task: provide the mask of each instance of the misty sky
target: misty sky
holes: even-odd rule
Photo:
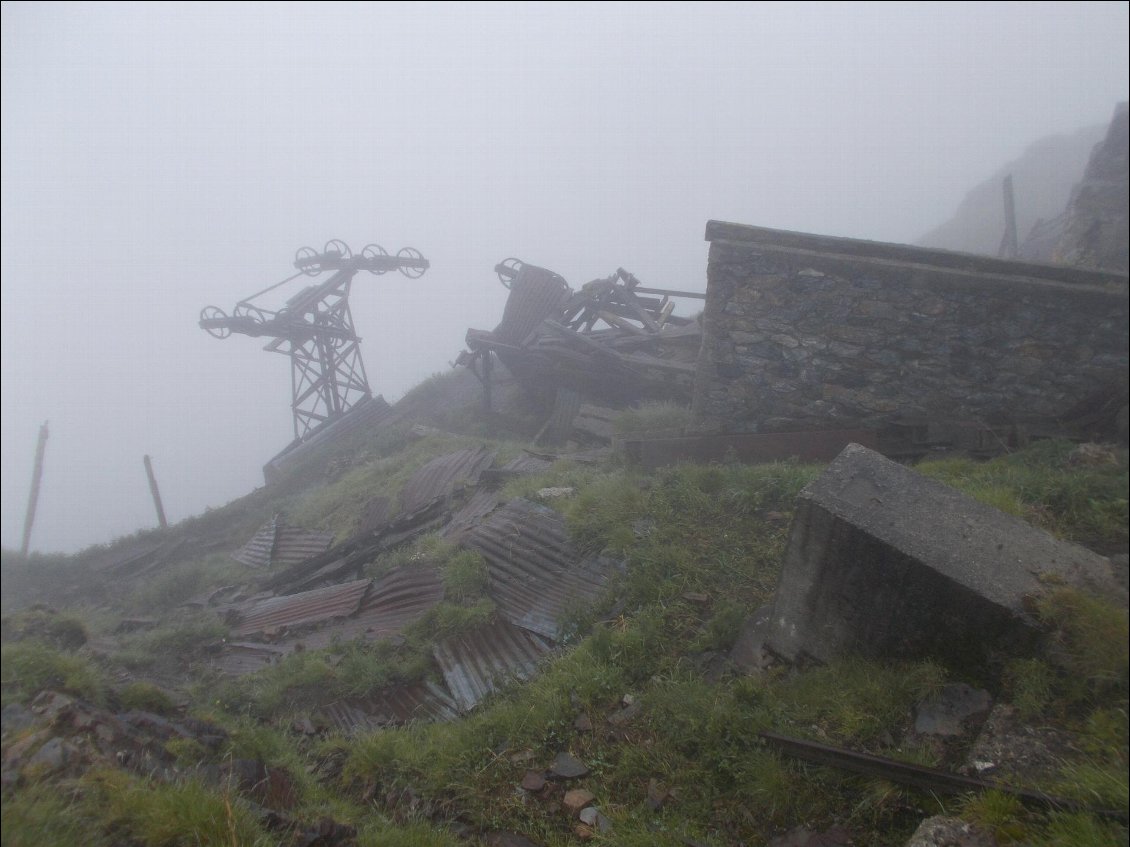
[[[358,276],[352,305],[372,388],[391,401],[456,357],[468,327],[492,328],[506,299],[491,267],[510,255],[554,269],[575,286],[624,266],[650,286],[705,290],[704,223],[709,219],[907,243],[950,216],[965,193],[1042,136],[1107,122],[1127,91],[1128,4],[565,4],[3,4],[2,9],[2,543],[18,549],[38,427],[50,420],[45,472],[32,548],[68,552],[156,524],[141,457],[151,454],[170,520],[181,520],[262,485],[261,465],[291,440],[289,361],[245,336],[216,341],[196,326],[203,305],[223,307],[289,275],[295,249],[339,237],[354,246],[417,247],[433,264],[424,278]]]

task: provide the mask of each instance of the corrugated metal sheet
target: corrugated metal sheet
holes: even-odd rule
[[[158,540],[138,539],[139,540],[114,545],[108,549],[95,554],[85,560],[87,570],[98,572],[110,572],[120,575],[125,575],[137,572],[164,561],[181,546],[182,542],[170,542]]]
[[[271,598],[257,602],[242,611],[238,624],[234,630],[235,635],[244,636],[270,629],[299,626],[351,615],[357,611],[370,586],[370,580],[358,580],[351,582],[291,595]]]
[[[288,642],[293,643],[301,642],[306,649],[319,649],[330,646],[335,639],[344,642],[356,639],[375,640],[392,637],[420,618],[444,598],[444,588],[439,571],[435,567],[410,565],[398,568],[374,580],[370,589],[355,615]]]
[[[272,559],[272,567],[289,567],[321,554],[329,548],[333,540],[333,532],[308,530],[280,525],[278,529]]]
[[[445,539],[458,543],[466,532],[483,521],[486,517],[498,507],[501,502],[501,494],[496,490],[480,487],[462,508],[454,514],[442,533]]]
[[[417,471],[405,484],[400,494],[401,511],[406,514],[414,513],[435,501],[451,494],[456,484],[464,482],[470,485],[477,484],[480,472],[493,462],[495,453],[484,446],[479,446],[458,451],[433,459]]]
[[[520,474],[531,474],[540,473],[550,468],[553,464],[552,460],[525,452],[503,466],[502,471]]]
[[[488,694],[510,681],[524,681],[535,674],[539,660],[551,649],[549,643],[531,632],[502,621],[448,640],[436,646],[433,651],[448,687],[462,711],[470,710]]]
[[[486,559],[490,581],[488,592],[498,605],[500,612],[512,623],[554,640],[559,636],[559,620],[574,603],[592,601],[600,593],[615,565],[611,560],[598,557],[583,559],[569,540],[564,518],[551,509],[520,498],[510,502],[464,534],[461,545],[478,552]]]
[[[287,652],[285,648],[274,645],[251,643],[233,642],[225,645],[223,651],[211,661],[211,666],[216,670],[232,676],[240,676],[256,672],[276,662]]]
[[[235,560],[251,567],[263,568],[270,567],[290,567],[325,552],[332,543],[333,533],[287,526],[281,523],[276,515],[259,529],[253,537],[232,556]]]
[[[274,548],[278,525],[278,516],[275,516],[260,528],[246,544],[232,555],[233,559],[250,567],[267,568],[271,565],[271,558]]]
[[[444,687],[431,682],[421,682],[416,684],[391,687],[365,698],[353,698],[334,702],[321,708],[320,713],[324,720],[347,735],[354,735],[392,725],[400,725],[413,721],[426,721],[443,722],[455,719],[459,714],[459,707]]]
[[[370,498],[365,507],[360,520],[358,529],[358,533],[370,532],[385,526],[393,518],[394,508],[391,498],[382,496]]]

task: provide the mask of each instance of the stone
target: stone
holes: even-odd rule
[[[575,494],[576,489],[572,487],[548,487],[537,490],[536,495],[541,500],[551,499],[558,499],[571,497]]]
[[[588,767],[578,759],[566,752],[560,752],[555,758],[550,768],[550,773],[553,778],[564,780],[581,778],[589,773]]]
[[[12,703],[4,707],[0,713],[0,732],[5,736],[17,734],[35,723],[36,717],[29,709],[18,703]]]
[[[966,821],[957,818],[942,816],[936,816],[923,820],[904,847],[997,847],[997,842],[991,834]]]
[[[81,751],[74,744],[59,737],[54,737],[47,740],[33,755],[29,757],[21,770],[23,774],[32,775],[36,777],[61,771],[81,757]]]
[[[987,715],[992,705],[991,695],[985,690],[973,688],[963,683],[945,685],[939,693],[920,704],[916,710],[914,731],[921,735],[930,735],[946,737],[955,737],[964,734],[966,721],[978,715]]]
[[[527,770],[521,783],[521,789],[531,792],[539,792],[546,786],[546,780],[542,772],[533,770]]]
[[[790,660],[809,658],[824,662],[845,654],[908,659],[931,658],[963,668],[992,670],[1001,658],[1033,653],[1042,628],[1029,610],[1029,599],[1043,589],[1047,579],[1117,591],[1108,560],[1078,546],[1066,543],[854,443],[846,448],[799,496],[779,582],[771,607],[767,644],[770,650]]]
[[[591,732],[593,728],[592,722],[588,715],[584,713],[578,715],[574,721],[574,729],[579,732]]]
[[[621,726],[629,722],[636,717],[642,709],[642,702],[632,700],[624,707],[610,715],[607,719],[609,723],[615,726]]]
[[[647,804],[652,810],[656,811],[660,810],[671,796],[669,790],[662,784],[652,777],[649,781],[646,800]]]
[[[563,804],[568,812],[575,814],[579,813],[593,802],[595,796],[591,791],[581,788],[575,788],[566,792],[563,800]],[[584,821],[587,823],[592,823],[592,821]]]

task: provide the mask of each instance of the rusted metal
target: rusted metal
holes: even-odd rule
[[[535,674],[539,662],[551,649],[549,643],[531,632],[502,621],[453,637],[435,646],[433,654],[440,667],[446,683],[460,709],[466,711],[473,709],[483,698],[510,682],[527,680]]]
[[[858,752],[782,735],[769,731],[762,731],[758,735],[776,749],[791,756],[815,763],[900,783],[928,792],[950,794],[995,791],[1010,795],[1030,805],[1070,811],[1084,811],[1125,821],[1127,817],[1126,810],[1102,810],[1086,807],[1074,801],[1031,790],[1015,788],[995,782],[865,753]]]
[[[332,543],[333,533],[283,525],[276,514],[242,548],[232,555],[236,561],[256,568],[279,567],[288,568],[318,556],[326,551]]]
[[[358,402],[371,396],[349,305],[349,296],[354,275],[363,270],[379,275],[395,269],[411,278],[419,278],[430,265],[416,249],[406,247],[392,257],[380,245],[370,244],[356,256],[345,243],[335,239],[328,242],[320,253],[306,246],[297,252],[294,265],[298,273],[237,303],[230,317],[214,305],[203,308],[198,325],[217,338],[225,338],[234,333],[273,339],[264,348],[290,356],[292,381],[292,407],[296,440],[304,440],[317,426],[340,417]],[[276,311],[251,302],[302,275],[316,277],[328,271],[329,279],[301,290]]]
[[[390,687],[366,697],[338,700],[321,707],[320,713],[324,720],[348,736],[358,735],[385,727],[401,725],[411,722],[446,722],[459,717],[459,708],[448,692],[440,685],[426,681],[418,683]]]
[[[444,455],[430,461],[418,470],[404,485],[399,494],[402,513],[412,513],[426,507],[434,501],[448,497],[460,484],[473,486],[477,483],[480,472],[494,461],[495,452],[482,445]]]
[[[487,562],[489,581],[488,593],[497,604],[501,614],[512,623],[552,640],[558,640],[561,620],[575,604],[592,602],[602,591],[615,566],[611,560],[597,557],[585,558],[571,544],[563,517],[552,509],[517,498],[490,515],[486,521],[472,528],[463,535],[462,545],[481,554]]]
[[[370,587],[370,580],[357,580],[352,582],[320,589],[258,601],[243,610],[233,631],[237,636],[247,636],[255,633],[304,625],[350,616],[356,612]]]
[[[630,460],[649,470],[683,461],[691,462],[734,461],[746,463],[758,463],[784,460],[795,458],[801,461],[831,461],[848,443],[856,443],[873,448],[877,447],[877,435],[874,430],[828,430],[793,432],[667,437],[661,438],[626,438],[621,442],[624,451]]]
[[[291,640],[296,645],[299,641],[307,649],[318,649],[329,646],[335,641],[346,642],[358,639],[372,641],[394,637],[423,616],[444,598],[444,588],[438,569],[424,565],[398,568],[374,580],[369,591],[353,614],[312,632]]]
[[[210,666],[215,670],[231,676],[241,676],[259,671],[275,663],[285,655],[287,650],[276,645],[242,642],[228,642],[219,654],[210,661]]]
[[[593,280],[574,293],[558,274],[511,259],[495,268],[510,291],[503,319],[493,331],[468,330],[466,340],[469,350],[458,357],[456,363],[472,367],[488,391],[485,362],[496,355],[520,384],[549,401],[557,390],[569,390],[619,403],[650,399],[689,399],[701,337],[698,321],[673,315],[674,297],[690,296],[690,292],[643,288],[637,278],[622,268],[608,278]],[[564,425],[561,413],[551,428],[555,435]]]
[[[443,536],[450,541],[458,543],[469,530],[480,523],[501,504],[501,495],[495,488],[479,487],[462,507],[452,517],[443,530]]]

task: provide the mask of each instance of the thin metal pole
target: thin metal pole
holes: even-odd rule
[[[162,529],[168,529],[168,524],[163,507],[161,498],[156,478],[153,469],[150,456],[144,455],[144,464],[148,478],[149,486],[156,510],[159,523]]]
[[[1010,174],[1004,178],[1002,187],[1005,217],[1005,232],[998,253],[1000,258],[1015,259],[1018,255],[1018,238],[1015,209],[1015,201],[1012,175]]]
[[[39,431],[33,474],[25,519],[21,550],[21,557],[26,558],[29,552],[30,540],[35,518],[42,475],[46,442],[48,437],[48,422],[44,422]]]

